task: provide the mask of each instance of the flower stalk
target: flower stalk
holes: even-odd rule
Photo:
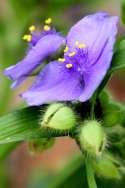
[[[89,188],[97,188],[97,184],[96,183],[93,169],[91,164],[91,160],[88,155],[85,160],[86,170],[87,179]]]

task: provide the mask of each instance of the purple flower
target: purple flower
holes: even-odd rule
[[[35,26],[34,25],[29,28],[29,29],[31,32],[30,34],[26,35],[24,35],[23,39],[28,41],[29,47],[28,52],[25,58],[15,65],[9,67],[4,70],[4,74],[10,79],[15,81],[12,85],[13,88],[16,87],[22,83],[27,77],[31,75],[34,70],[36,70],[45,59],[47,57],[50,55],[53,55],[61,46],[65,44],[65,39],[56,32],[56,30],[47,25],[44,26],[44,30],[42,31],[37,30]]]
[[[118,21],[118,17],[112,17],[107,14],[102,12],[87,16],[74,25],[69,32],[66,38],[66,47],[64,51],[64,56],[48,64],[44,68],[37,77],[35,81],[31,87],[24,93],[20,95],[27,101],[29,105],[40,105],[44,103],[49,103],[55,101],[74,101],[78,100],[83,102],[89,99],[93,94],[102,81],[110,66],[113,53],[113,47],[115,40],[117,29],[116,25]],[[29,58],[29,66],[33,67],[33,58],[31,55],[31,59]],[[16,69],[15,74],[12,74],[13,79],[20,77],[16,75],[19,74]],[[34,57],[34,61],[39,59],[37,52]],[[49,43],[46,49],[46,54],[49,50]],[[48,37],[43,37],[48,44]],[[39,51],[41,47],[39,44]]]

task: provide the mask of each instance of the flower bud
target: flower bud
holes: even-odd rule
[[[53,138],[40,138],[42,139],[34,140],[30,141],[28,144],[30,152],[33,154],[41,153],[43,151],[50,148],[54,145],[55,141],[55,139]]]
[[[92,156],[96,156],[100,154],[104,148],[105,144],[105,134],[103,129],[98,121],[94,120],[87,120],[85,121],[84,121],[81,127],[79,137],[79,141],[82,149]]]
[[[68,107],[62,103],[57,103],[53,104],[49,105],[49,106],[45,113],[43,117],[43,119],[41,123],[41,127],[44,128],[42,127],[46,128],[50,128],[58,130],[68,130],[72,128],[76,125],[76,119],[75,115],[73,111],[70,107]]]
[[[99,176],[106,178],[113,179],[120,179],[121,175],[120,174],[120,170],[119,170],[117,165],[115,165],[116,161],[113,157],[106,154],[105,154],[99,158],[95,160],[93,160],[92,165],[94,169],[96,174]]]
[[[111,99],[112,99],[111,94],[106,90],[104,90],[100,93],[99,97],[101,104],[103,107],[108,104]]]
[[[104,125],[107,126],[114,126],[121,123],[123,119],[124,115],[124,112],[122,106],[116,103],[110,103],[104,108],[103,113],[103,117]]]

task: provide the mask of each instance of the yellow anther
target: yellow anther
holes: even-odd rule
[[[32,40],[32,36],[30,34],[27,39],[28,43],[29,42]]]
[[[78,45],[79,43],[80,42],[76,41],[75,44]]]
[[[65,62],[65,58],[58,58],[58,61],[61,62]]]
[[[77,40],[75,43],[77,47],[81,49],[86,47],[87,46],[83,43],[79,43]]]
[[[69,49],[67,45],[64,50],[64,52],[68,52]]]
[[[23,36],[23,40],[25,40],[29,42],[32,40],[32,36],[31,35],[27,35],[27,34]]]
[[[71,57],[75,55],[75,52],[70,52],[72,53],[69,53],[70,58]]]
[[[22,38],[23,40],[27,40],[28,35],[24,35]]]
[[[78,49],[79,47],[81,49],[86,47],[87,46],[83,43],[82,43],[78,45]]]
[[[69,63],[70,64],[66,64],[66,68],[68,68],[68,69],[73,67],[73,64]]]
[[[35,30],[37,28],[33,25],[29,27],[29,31],[31,32]]]
[[[45,31],[49,31],[50,30],[50,26],[46,25],[44,25],[44,29]]]
[[[45,20],[45,24],[51,24],[52,22],[52,18],[49,18]]]

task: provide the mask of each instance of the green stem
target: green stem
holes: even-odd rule
[[[96,93],[95,93],[91,101],[91,109],[90,113],[91,119],[95,119],[95,112],[94,111],[96,99]]]
[[[86,161],[86,171],[88,184],[89,188],[97,188],[97,187],[94,175],[93,169],[91,165],[91,162],[89,158],[87,158]]]

